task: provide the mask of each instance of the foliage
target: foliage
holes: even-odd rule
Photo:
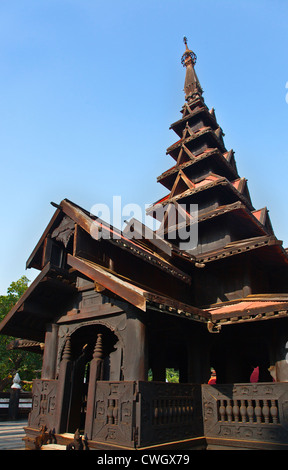
[[[171,368],[166,368],[166,382],[173,383],[179,383],[179,370],[178,370]],[[153,374],[151,369],[149,369],[148,374],[148,381],[153,381]]]
[[[179,383],[179,370],[178,370],[171,368],[166,368],[166,381],[170,383]]]
[[[14,375],[18,372],[22,381],[30,381],[37,376],[37,370],[41,369],[42,357],[38,354],[33,353],[21,350],[11,350],[7,349],[8,345],[16,338],[0,335],[0,391],[5,391],[10,389]],[[0,295],[0,321],[2,321],[26,290],[30,281],[28,280],[26,276],[22,276],[18,281],[12,282],[7,290],[7,295]],[[29,384],[24,384],[23,389],[28,389],[30,388]]]

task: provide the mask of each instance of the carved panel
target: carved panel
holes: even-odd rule
[[[46,426],[48,430],[53,430],[55,423],[56,393],[57,394],[57,380],[33,380],[32,401],[32,409],[29,416],[29,426],[35,428],[41,428],[42,426]]]
[[[81,311],[81,313],[88,312],[91,310],[94,311],[96,306],[104,304],[102,295],[101,295],[93,290],[89,290],[89,291],[84,292],[83,291],[81,300],[79,304],[79,308]]]
[[[133,433],[135,417],[135,382],[103,382],[97,382],[96,389],[96,396],[94,412],[94,418],[92,432],[92,440],[121,445],[133,446]]]
[[[59,225],[53,232],[51,235],[51,238],[55,238],[58,241],[62,242],[66,248],[71,237],[74,233],[75,228],[75,224],[73,220],[70,218],[66,216],[64,216],[64,217]]]
[[[206,437],[216,437],[230,439],[279,443],[288,443],[288,419],[287,411],[288,389],[288,384],[282,383],[261,383],[253,384],[249,383],[247,384],[213,385],[202,385],[203,409],[204,429]]]

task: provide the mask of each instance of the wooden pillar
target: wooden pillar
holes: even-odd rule
[[[19,402],[21,390],[20,388],[11,388],[10,391],[9,407],[8,411],[8,415],[9,419],[14,420],[14,421],[18,419]]]
[[[124,380],[127,381],[141,380],[146,381],[148,378],[148,356],[147,358],[148,351],[146,337],[146,327],[140,316],[128,313],[127,316],[127,320],[125,332],[125,342],[123,364],[123,368]]]
[[[184,358],[183,356],[183,360],[179,365],[179,383],[187,383],[188,381],[188,363],[186,355]]]
[[[92,439],[94,413],[96,394],[97,381],[102,379],[103,375],[103,355],[102,338],[102,334],[98,333],[97,338],[93,355],[93,358],[90,364],[89,383],[88,387],[87,402],[87,407],[85,423],[85,434],[87,434],[88,439]]]
[[[120,381],[122,377],[122,368],[121,370],[122,363],[123,351],[121,343],[118,341],[114,346],[114,350],[110,353],[109,358],[110,363],[109,380],[112,381]]]
[[[287,319],[282,319],[280,320],[275,320],[271,327],[269,331],[270,351],[270,363],[269,372],[274,381],[279,382],[288,382],[288,334],[287,332],[288,328],[288,324]]]
[[[153,377],[153,381],[158,381],[165,382],[166,380],[166,370],[165,363],[161,362],[158,361],[157,363],[153,364],[152,371]]]
[[[153,357],[151,366],[152,370],[153,377],[153,381],[160,381],[165,382],[166,380],[166,371],[165,354],[164,345],[163,345],[160,340],[157,346],[153,351]]]
[[[71,392],[72,382],[72,378],[73,364],[71,350],[71,339],[69,335],[66,340],[62,358],[60,365],[59,371],[57,392],[56,405],[55,422],[56,420],[55,429],[56,433],[61,433],[66,432],[67,428],[68,419],[69,413]]]
[[[203,332],[199,331],[199,335],[191,338],[191,342],[188,346],[187,377],[187,381],[190,383],[198,383],[200,384],[207,383],[211,375],[210,370],[210,363],[208,342]]]
[[[58,332],[58,325],[54,324],[49,324],[46,331],[45,339],[45,343],[42,367],[42,371],[41,378],[47,380],[51,379],[55,379],[56,368],[57,356]]]

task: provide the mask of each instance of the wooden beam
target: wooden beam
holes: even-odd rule
[[[123,235],[127,235],[127,231],[129,233],[131,225],[133,228],[133,238],[137,240],[138,239],[145,243],[147,241],[163,254],[168,255],[170,258],[172,254],[172,245],[163,238],[161,237],[154,231],[135,218],[132,218],[127,224],[123,231]]]
[[[76,223],[89,233],[91,233],[92,223],[93,225],[94,220],[90,217],[82,210],[73,204],[66,200],[62,200],[64,201],[61,201],[61,206],[66,215],[67,215]]]
[[[124,281],[95,263],[75,257],[69,254],[68,253],[67,260],[68,264],[86,276],[120,297],[142,310],[146,312],[146,306],[145,291],[125,281]]]

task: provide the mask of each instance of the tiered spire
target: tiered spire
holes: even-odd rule
[[[199,237],[198,244],[193,254],[207,252],[215,248],[219,249],[232,241],[273,233],[266,208],[261,213],[262,223],[258,216],[259,211],[255,211],[252,205],[246,179],[238,176],[233,150],[227,151],[223,140],[224,134],[217,121],[214,109],[209,110],[205,103],[202,95],[203,91],[194,68],[196,63],[196,54],[188,48],[186,36],[184,42],[186,48],[181,60],[182,64],[186,67],[186,74],[184,87],[185,97],[185,103],[182,109],[182,118],[170,126],[181,139],[167,149],[167,153],[175,160],[176,164],[171,168],[158,177],[158,181],[170,191],[168,195],[158,201],[148,209],[148,212],[161,222],[160,232],[166,237],[177,241],[177,231],[180,224],[191,222],[189,208],[191,204],[198,204],[198,225]],[[168,215],[171,203],[181,204],[181,210],[172,227]],[[233,218],[227,216],[223,218],[223,214],[233,214]],[[167,208],[166,212],[162,210],[156,211],[160,208]]]

